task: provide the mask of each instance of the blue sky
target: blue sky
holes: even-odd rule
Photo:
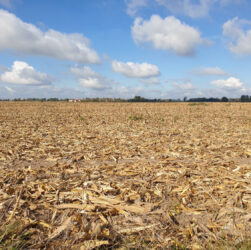
[[[247,0],[73,0],[50,1],[46,0],[40,1],[28,0],[0,0],[0,98],[22,98],[33,97],[44,98],[57,97],[61,98],[108,97],[130,98],[136,95],[152,98],[214,97],[238,97],[243,94],[251,95],[251,81],[250,77],[251,59],[251,1]]]

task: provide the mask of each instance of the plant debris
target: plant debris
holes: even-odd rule
[[[31,249],[54,249],[69,248],[73,249],[118,248],[158,248],[195,249],[216,248],[220,246],[231,248],[250,246],[251,226],[251,104],[234,103],[228,106],[220,103],[211,103],[207,105],[189,105],[181,103],[62,103],[0,102],[0,248]]]

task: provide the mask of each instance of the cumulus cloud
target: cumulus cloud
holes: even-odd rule
[[[103,90],[111,88],[111,84],[116,84],[118,83],[108,78],[103,75],[96,72],[89,67],[88,66],[80,67],[75,66],[77,67],[72,67],[70,70],[71,72],[78,81],[81,86],[87,88],[95,90]]]
[[[80,98],[88,96],[85,91],[86,90],[75,88],[62,88],[52,85],[43,86],[25,85],[16,85],[10,88],[9,87],[9,86],[5,87],[4,85],[2,88],[0,84],[0,99],[4,99],[25,98],[63,98]],[[9,90],[12,88],[13,92]]]
[[[233,39],[237,39],[241,36],[242,36],[244,32],[242,28],[245,25],[250,25],[251,23],[251,21],[250,21],[243,19],[239,19],[238,17],[232,18],[234,19],[229,20],[223,24],[223,33],[224,35],[229,37]]]
[[[163,6],[173,13],[178,14],[184,14],[190,17],[194,18],[198,18],[208,16],[210,8],[214,3],[216,1],[212,0],[200,0],[199,3],[194,3],[190,0],[156,0],[156,1],[158,4]]]
[[[223,76],[229,74],[220,68],[218,67],[209,68],[211,67],[203,67],[205,68],[196,69],[192,72],[195,74],[204,76],[205,75],[210,75]]]
[[[159,84],[160,83],[159,79],[155,77],[150,77],[152,78],[140,79],[140,83],[141,82],[145,84]]]
[[[8,69],[8,68],[2,65],[0,65],[0,73],[3,72],[7,71]]]
[[[94,78],[88,77],[90,78],[81,78],[79,79],[79,83],[82,87],[94,89],[102,89],[102,90],[108,87],[105,85],[104,84],[104,80],[100,78]]]
[[[211,84],[215,85],[221,88],[232,89],[243,89],[243,84],[240,80],[240,79],[232,77],[231,77],[227,79],[222,79],[216,80],[211,82]]]
[[[178,55],[186,56],[194,54],[196,47],[205,41],[200,37],[200,32],[196,29],[182,22],[178,19],[172,16],[167,17],[164,19],[157,15],[153,15],[149,20],[144,20],[141,18],[136,18],[134,25],[132,28],[132,35],[134,40],[136,44],[148,43],[152,44],[155,49],[168,50],[174,51]]]
[[[13,89],[9,87],[5,86],[5,88],[8,92],[13,93],[17,92]]]
[[[201,0],[197,1],[191,0],[156,0],[157,4],[163,6],[172,13],[177,14],[183,14],[192,18],[200,18],[209,16],[210,10],[217,4],[220,6],[224,6],[224,7],[231,4],[239,4],[244,2],[246,0]]]
[[[187,83],[181,84],[177,82],[174,82],[172,85],[176,88],[177,88],[181,90],[193,90],[196,88],[192,85],[193,84],[189,82]]]
[[[236,54],[241,55],[251,55],[251,29],[246,30],[245,31],[243,27],[247,25],[251,26],[251,21],[243,19],[238,19],[240,18],[236,17],[224,23],[223,28],[223,34],[230,39],[228,46],[229,46],[230,51]]]
[[[73,75],[78,77],[79,78],[93,77],[97,77],[100,75],[97,73],[89,67],[88,66],[80,67],[75,66],[77,67],[72,67],[70,70]]]
[[[214,8],[225,8],[229,5],[236,4],[242,4],[246,2],[248,0],[155,0],[155,3],[165,8],[170,12],[174,14],[180,14],[188,16],[192,18],[201,18],[208,17],[210,13],[210,11]],[[133,16],[135,16],[137,12],[140,8],[149,6],[153,1],[143,0],[125,0],[126,5],[127,7],[126,11],[128,15]]]
[[[36,71],[33,67],[29,65],[25,62],[19,61],[15,61],[13,64],[11,69],[5,72],[0,76],[0,80],[5,83],[17,84],[26,85],[46,85],[51,84],[52,78],[47,75],[47,74]]]
[[[133,15],[134,17],[137,11],[140,7],[143,7],[147,5],[147,1],[145,0],[125,0],[126,6],[127,4],[127,8],[126,10],[127,14],[133,17]]]
[[[113,61],[112,64],[112,69],[114,72],[122,74],[127,77],[136,78],[147,78],[157,76],[161,75],[160,74],[160,72],[157,66],[152,64],[147,63],[143,63],[125,62],[127,63],[117,61]]]
[[[155,0],[155,3],[165,8],[170,12],[174,14],[180,14],[188,16],[192,18],[201,18],[208,17],[210,13],[210,11],[214,8],[225,8],[230,5],[235,4],[242,4],[246,2],[248,0]],[[140,8],[150,6],[150,4],[154,1],[142,0],[125,0],[125,1],[127,7],[126,11],[128,15],[133,16],[135,16],[137,12]]]
[[[85,37],[81,34],[76,33],[72,34],[67,34],[56,31],[51,29],[45,32],[42,31],[38,28],[32,24],[26,23],[21,20],[14,15],[4,10],[0,10],[0,29],[1,33],[0,40],[0,50],[13,50],[21,53],[35,55],[47,56],[59,59],[68,60],[74,61],[80,63],[99,63],[100,61],[99,57],[95,51],[90,47],[90,41]]]
[[[162,98],[163,96],[163,91],[155,88],[147,88],[143,86],[133,86],[135,87],[120,86],[119,88],[115,88],[110,92],[110,96],[122,98],[132,98],[136,96],[141,96],[147,98]]]

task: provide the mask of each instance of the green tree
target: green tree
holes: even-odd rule
[[[223,102],[228,102],[230,100],[226,97],[222,97],[221,100]]]
[[[240,99],[241,102],[249,102],[249,100],[250,100],[248,95],[242,95]]]

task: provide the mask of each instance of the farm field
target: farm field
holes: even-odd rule
[[[88,249],[100,248],[127,249],[133,248],[206,249],[250,249],[251,223],[251,104],[237,103],[99,103],[0,102],[0,248],[9,249]]]

